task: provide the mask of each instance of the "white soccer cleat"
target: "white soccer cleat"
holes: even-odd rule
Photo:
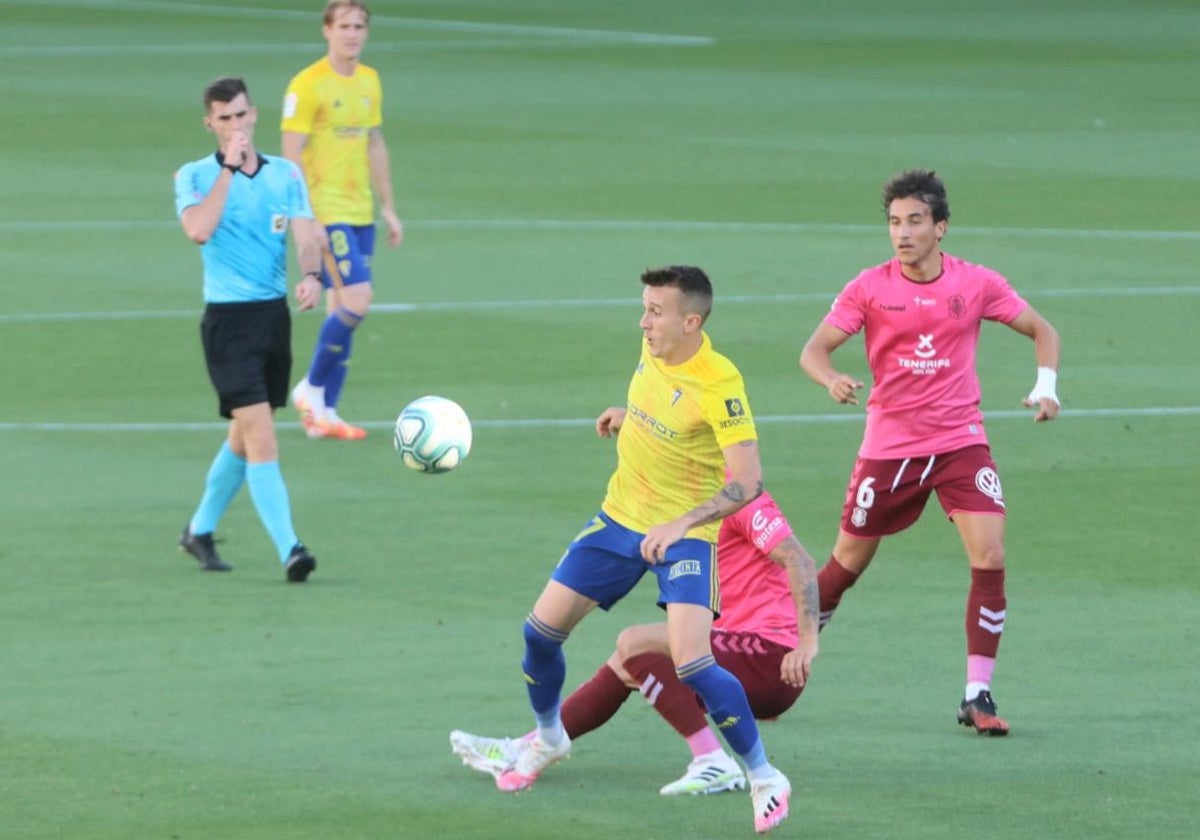
[[[756,833],[766,833],[778,825],[788,817],[791,788],[788,779],[783,774],[776,770],[772,776],[751,782],[751,791]]]
[[[305,376],[291,391],[291,401],[300,416],[301,423],[309,438],[318,438],[326,436],[319,426],[324,422],[326,409],[324,401],[323,389],[318,390],[311,386]]]
[[[315,421],[311,428],[306,428],[309,437],[327,437],[351,441],[364,439],[368,433],[365,428],[351,424],[343,420],[332,407],[326,407],[323,420]]]
[[[324,408],[323,396],[319,401],[306,376],[295,385],[290,394],[293,405],[297,411],[304,413],[311,412],[315,410],[323,412]]]
[[[664,796],[693,795],[702,795],[737,790],[743,790],[746,786],[746,778],[736,761],[721,749],[696,758],[688,765],[686,773],[679,779],[661,788],[659,793]]]
[[[464,764],[477,771],[490,774],[497,781],[501,775],[514,767],[520,754],[529,743],[530,737],[519,739],[483,737],[455,729],[450,735],[451,751],[461,758]]]
[[[547,745],[536,733],[529,741],[518,757],[514,766],[497,777],[496,784],[500,790],[508,792],[517,792],[531,787],[543,771],[551,765],[569,756],[571,747],[570,739],[564,733],[562,741],[554,746]]]

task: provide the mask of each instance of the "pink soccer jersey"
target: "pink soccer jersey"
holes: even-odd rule
[[[1011,323],[1028,305],[1010,286],[1004,277],[992,270],[943,253],[942,274],[930,283],[916,283],[904,277],[897,259],[866,270],[849,283],[835,301],[826,322],[851,335],[864,329],[866,354],[874,378],[867,403],[866,429],[859,455],[864,458],[887,459],[927,456],[987,442],[979,407],[980,388],[974,361],[982,320]]]
[[[755,633],[794,649],[798,642],[797,622],[794,603],[786,570],[766,556],[794,532],[769,493],[764,492],[755,500],[721,522],[717,552],[722,614],[714,623],[714,631]]]

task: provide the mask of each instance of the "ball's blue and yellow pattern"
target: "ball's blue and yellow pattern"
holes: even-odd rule
[[[438,396],[424,396],[412,402],[403,409],[396,420],[394,435],[394,445],[405,465],[416,471],[433,474],[448,472],[459,466],[469,453],[472,442],[472,428],[465,411],[454,401]]]

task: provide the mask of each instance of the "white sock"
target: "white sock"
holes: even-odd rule
[[[319,387],[311,385],[306,378],[305,386],[311,411],[315,419],[322,420],[326,418],[327,410],[324,397],[325,390],[324,386]]]
[[[746,776],[752,781],[758,781],[778,775],[779,771],[768,763],[756,768],[746,768]]]
[[[538,730],[539,738],[548,746],[554,747],[559,745],[566,737],[565,729],[562,724],[560,719],[553,727],[543,727],[539,725]]]
[[[965,687],[964,700],[969,701],[978,697],[981,692],[990,690],[988,683],[974,682],[968,682]]]

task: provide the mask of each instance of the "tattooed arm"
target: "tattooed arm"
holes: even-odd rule
[[[804,685],[809,676],[812,663],[818,653],[819,597],[815,562],[811,556],[794,536],[789,536],[771,551],[769,556],[772,561],[786,570],[796,610],[799,641],[796,649],[786,655],[781,665],[781,678],[784,682],[797,687]]]
[[[656,563],[662,560],[668,547],[684,537],[687,531],[697,526],[720,520],[740,509],[761,494],[763,490],[762,472],[757,442],[751,439],[727,447],[723,450],[728,478],[727,482],[717,494],[671,522],[651,527],[641,545],[642,556],[650,563]]]

